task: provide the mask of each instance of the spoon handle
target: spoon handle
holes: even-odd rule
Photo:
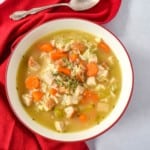
[[[29,15],[38,13],[39,12],[53,7],[64,6],[69,6],[67,7],[71,6],[67,3],[60,3],[58,4],[54,4],[40,7],[29,9],[31,10],[27,10],[17,11],[13,13],[9,16],[12,20],[19,20]]]

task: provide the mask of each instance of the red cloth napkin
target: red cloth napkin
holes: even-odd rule
[[[9,15],[13,12],[17,10],[23,10],[29,9],[34,7],[38,7],[43,5],[52,4],[60,2],[68,2],[68,0],[35,0],[31,2],[30,0],[5,0],[4,4],[0,4],[0,149],[5,150],[9,149],[13,150],[21,150],[23,149],[28,150],[28,149],[32,150],[36,150],[40,149],[45,150],[70,150],[74,149],[83,150],[88,150],[88,148],[84,142],[66,143],[55,141],[49,140],[44,138],[29,130],[21,123],[18,120],[12,112],[7,100],[5,88],[5,76],[6,68],[9,56],[13,50],[18,41],[27,33],[32,29],[47,21],[58,18],[70,17],[83,18],[100,24],[105,23],[111,20],[116,14],[120,6],[121,0],[100,0],[99,4],[93,8],[89,10],[81,12],[76,12],[66,7],[62,7],[50,9],[37,14],[29,16],[19,21],[13,21],[9,19]]]

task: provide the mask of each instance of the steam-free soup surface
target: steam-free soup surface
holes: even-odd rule
[[[110,113],[115,106],[121,89],[121,72],[119,63],[111,48],[104,39],[92,35],[81,31],[71,30],[64,30],[58,32],[52,33],[40,39],[31,46],[23,56],[18,69],[17,82],[17,88],[20,100],[24,108],[34,121],[58,132],[72,132],[86,129],[102,122]]]

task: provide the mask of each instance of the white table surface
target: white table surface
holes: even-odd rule
[[[130,56],[132,60],[134,70],[135,78],[134,90],[131,101],[128,108],[123,116],[115,126],[108,131],[102,135],[94,139],[87,142],[88,146],[89,146],[90,150],[150,150],[150,68],[150,25],[150,0],[122,0],[122,4],[118,14],[112,21],[104,26],[114,33],[123,43],[127,49]]]

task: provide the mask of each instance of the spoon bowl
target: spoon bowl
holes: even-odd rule
[[[93,7],[101,1],[99,0],[70,0],[70,2],[66,3],[61,3],[49,5],[44,6],[30,9],[31,10],[25,10],[17,11],[11,14],[10,17],[13,20],[19,20],[26,17],[26,16],[30,15],[35,14],[44,10],[55,7],[62,6],[66,6],[70,8],[75,11],[82,11],[87,10]]]
[[[68,3],[70,8],[76,11],[82,11],[87,10],[93,7],[98,4],[99,1],[100,3],[100,0],[72,0]]]

